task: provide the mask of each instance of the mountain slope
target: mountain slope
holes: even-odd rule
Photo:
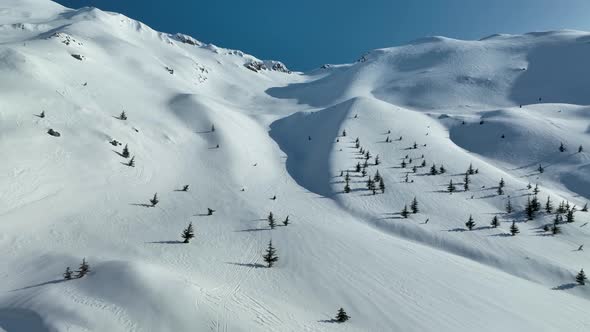
[[[531,193],[526,184],[540,184],[539,200],[567,201],[581,208],[588,199],[588,156],[578,146],[589,147],[587,126],[586,63],[588,32],[563,31],[512,36],[493,36],[481,41],[459,41],[435,36],[400,47],[372,51],[355,64],[333,66],[307,73],[290,73],[275,61],[263,61],[241,52],[204,44],[187,36],[161,33],[122,15],[89,8],[70,10],[45,0],[0,1],[0,175],[0,330],[11,331],[322,331],[326,330],[365,331],[584,331],[589,329],[590,289],[574,285],[574,275],[588,263],[588,254],[576,249],[588,239],[589,213],[577,211],[575,223],[559,225],[563,233],[553,236],[541,229],[555,217],[540,211],[533,221],[526,221],[522,208]],[[370,151],[368,174],[380,173],[387,188],[383,194],[365,190],[367,177],[355,172],[355,164],[365,162],[354,143],[357,136],[363,149]],[[68,265],[74,270],[85,256],[92,270],[85,278],[65,281],[60,276]],[[280,258],[272,269],[263,268],[262,255],[271,238]],[[192,221],[197,236],[188,244],[180,244],[180,233]],[[398,213],[416,197],[421,211],[403,219]],[[480,171],[471,177],[470,191],[462,192],[464,174],[470,163]],[[343,325],[329,321],[342,306],[353,318]],[[125,144],[135,158],[134,168],[120,155]],[[443,175],[428,175],[431,164],[447,168]],[[272,212],[281,226],[270,230],[266,218]],[[351,193],[343,193],[345,171],[349,170]],[[463,226],[471,214],[478,225],[470,232]],[[506,215],[504,208],[509,196],[516,212]],[[496,195],[500,178],[506,182],[505,195]],[[507,237],[513,219],[521,234]],[[498,228],[486,227],[496,214],[502,223]],[[147,207],[155,192],[161,201],[154,207]],[[445,192],[451,178],[459,191]],[[60,138],[46,134],[50,128],[60,132]],[[568,147],[566,152],[557,151],[561,141]],[[125,110],[127,121],[117,118]],[[189,192],[179,190],[189,183]]]

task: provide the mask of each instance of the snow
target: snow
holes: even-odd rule
[[[589,331],[590,286],[576,286],[574,276],[582,268],[590,269],[588,252],[576,249],[588,241],[590,214],[578,210],[575,223],[562,225],[562,234],[551,236],[541,228],[554,219],[542,211],[528,223],[522,211],[528,195],[527,184],[539,184],[542,205],[549,194],[555,207],[564,199],[580,208],[590,197],[590,161],[586,151],[578,153],[579,144],[590,150],[588,134],[589,33],[569,30],[519,35],[496,35],[473,42],[433,36],[398,47],[370,51],[358,63],[329,66],[306,73],[265,70],[254,72],[244,66],[257,61],[270,68],[279,63],[204,43],[186,35],[161,33],[122,15],[89,8],[70,10],[47,0],[0,0],[0,289],[0,331]],[[378,154],[382,164],[367,168],[372,176],[378,169],[387,187],[385,193],[374,195],[365,188],[366,179],[351,170],[361,159],[354,146],[356,136],[373,157]],[[85,257],[92,271],[84,278],[64,281],[61,276],[67,266],[75,270]],[[271,238],[280,259],[272,269],[263,268],[262,254]],[[421,212],[403,220],[398,212],[416,196]],[[119,147],[108,143],[114,139],[128,145],[137,165],[128,167]],[[470,192],[462,192],[463,175],[471,162],[480,172],[471,178]],[[271,210],[280,223],[288,215],[292,224],[269,230],[265,218]],[[189,245],[180,243],[180,233],[192,221],[196,236]],[[342,325],[330,321],[341,306],[352,318]],[[344,179],[339,172],[350,170],[352,193],[343,193]],[[447,169],[445,175],[427,175],[432,162]],[[508,237],[511,220],[516,220],[521,234]],[[421,163],[423,153],[427,166],[405,176],[412,166]],[[504,209],[509,195],[516,212],[507,216]],[[477,226],[471,232],[463,225],[472,214]],[[154,207],[144,207],[155,192],[161,201]],[[495,194],[501,177],[506,182],[505,195]],[[450,179],[457,184],[457,193],[445,192]],[[399,166],[406,155],[414,160],[405,170]],[[488,226],[495,214],[502,224],[495,229]],[[62,133],[59,138],[46,134],[50,128]],[[568,147],[566,152],[557,151],[561,141]],[[124,109],[127,121],[116,119]],[[206,217],[207,207],[217,211]],[[189,192],[178,191],[189,183]]]

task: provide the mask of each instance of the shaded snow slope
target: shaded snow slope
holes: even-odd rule
[[[590,198],[587,79],[588,33],[573,31],[491,36],[480,41],[462,41],[439,37],[424,38],[405,46],[371,51],[354,64],[327,66],[308,73],[290,73],[280,63],[203,43],[187,35],[162,33],[122,15],[91,8],[72,10],[44,0],[0,0],[0,259],[0,331],[585,331],[590,329],[590,287],[575,285],[574,276],[582,268],[590,269],[588,252],[575,250],[589,240],[590,214],[578,210],[575,223],[560,225],[562,233],[554,236],[543,230],[555,216],[539,210],[536,219],[527,221],[522,209],[533,191],[526,186],[539,184],[541,204],[549,196],[555,205],[564,200],[580,208]],[[367,178],[354,169],[365,160],[354,143],[358,136],[362,149],[370,151],[367,174],[381,173],[387,190],[374,194],[366,188]],[[90,275],[65,282],[61,276],[67,266],[75,270],[84,257],[90,262]],[[280,258],[272,269],[264,268],[262,254],[271,238]],[[404,219],[399,213],[416,196],[420,212]],[[180,233],[192,221],[196,237],[188,244],[181,243]],[[353,317],[343,325],[330,321],[341,306]],[[476,169],[467,192],[463,190],[464,174],[470,163]],[[135,160],[134,168],[120,155],[126,144]],[[444,174],[428,175],[432,163],[447,169]],[[280,225],[271,230],[266,219],[271,211]],[[513,220],[521,231],[516,237],[508,236]],[[346,171],[350,177],[351,193],[343,193]],[[464,225],[471,214],[477,224],[471,232]],[[161,201],[154,207],[147,207],[155,192]],[[502,196],[497,193],[501,177],[507,183]],[[493,216],[499,216],[500,227],[488,227]],[[451,179],[458,191],[446,192]],[[62,134],[58,137],[47,135],[49,128]],[[515,211],[504,212],[509,199]],[[117,118],[125,110],[127,121]],[[568,150],[558,152],[561,141]]]

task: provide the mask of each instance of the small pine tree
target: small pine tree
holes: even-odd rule
[[[400,163],[401,168],[406,168],[406,164],[407,165],[405,160],[406,159],[402,160],[401,165]]]
[[[406,183],[409,182],[409,176],[407,172],[405,176],[405,181]]]
[[[380,178],[379,184],[379,188],[383,194],[385,191],[385,186],[383,178]]]
[[[343,308],[339,308],[338,312],[335,319],[336,322],[341,323],[345,322],[350,319],[350,316],[345,312]]]
[[[345,137],[346,137],[346,134],[347,136],[346,130],[343,130],[342,132],[342,136]]]
[[[503,195],[504,193],[503,189],[500,185],[497,190],[497,194],[499,195]]]
[[[194,238],[194,233],[192,223],[192,221],[183,231],[181,235],[181,236],[184,240],[183,243],[189,243],[190,239]]]
[[[65,280],[71,280],[73,276],[72,276],[73,274],[71,270],[70,271],[70,267],[67,267],[65,272],[64,272],[63,276]]]
[[[588,210],[588,203],[585,203],[585,204],[581,210],[583,212],[587,212]]]
[[[527,189],[529,189],[529,191],[532,187],[530,183],[527,184]]]
[[[214,215],[212,214],[216,211],[210,208],[207,208],[207,215],[209,216]]]
[[[152,205],[152,207],[156,206],[159,202],[159,201],[157,197],[157,193],[156,192],[151,200],[150,198],[150,202]]]
[[[379,171],[377,170],[374,176],[373,181],[376,183],[380,181],[381,179],[381,177]]]
[[[426,167],[426,162],[427,161],[423,160],[420,166],[422,167]]]
[[[211,130],[211,132],[215,132],[215,127],[212,123]]]
[[[574,214],[575,210],[575,207],[567,211],[566,216],[566,222],[569,223],[573,223],[575,220]]]
[[[533,190],[534,195],[537,195],[540,191],[540,190],[537,183],[536,185],[535,183],[535,186]]]
[[[582,268],[578,274],[577,274],[575,279],[578,284],[581,285],[585,285],[585,280],[586,282],[587,278],[583,269]]]
[[[557,225],[559,224],[554,222],[553,226],[551,227],[551,231],[553,235],[557,235],[557,234],[561,233],[561,228]]]
[[[449,193],[451,193],[455,192],[455,187],[453,183],[452,179],[451,179],[447,188]]]
[[[365,168],[363,168],[361,172],[362,177],[365,177],[367,173]]]
[[[511,205],[511,201],[509,198],[506,204],[506,211],[507,213],[511,213],[513,212],[512,203]]]
[[[534,218],[534,213],[535,211],[530,198],[529,196],[525,210],[527,217],[528,220],[533,220]]]
[[[127,117],[125,111],[122,111],[122,112],[119,117],[120,120],[127,120]]]
[[[547,196],[547,200],[545,206],[545,211],[548,213],[552,213],[553,208],[552,203],[550,199],[550,196]]]
[[[504,188],[505,184],[505,181],[503,179],[502,177],[499,183],[499,188]]]
[[[411,204],[410,208],[413,214],[415,214],[419,212],[419,205],[416,197],[414,197],[411,203]]]
[[[562,152],[566,151],[566,149],[563,143],[564,142],[561,142],[559,147],[559,151]]]
[[[472,164],[471,162],[468,168],[467,172],[469,175],[473,175],[475,172],[473,168]]]
[[[379,165],[380,163],[379,155],[376,155],[375,160],[375,165]]]
[[[366,184],[367,185],[367,189],[372,191],[373,190],[375,189],[375,184],[372,178],[371,180],[371,177],[369,177]]]
[[[351,189],[349,185],[349,181],[347,181],[345,182],[344,191],[346,193],[350,193]]]
[[[287,215],[285,219],[283,220],[283,224],[284,226],[288,226],[290,222],[289,220],[289,216]]]
[[[578,149],[578,153],[584,152],[583,151],[583,147],[581,144]]]
[[[402,211],[401,212],[402,217],[404,218],[408,218],[409,214],[409,212],[407,208],[407,205],[404,205],[404,207]]]
[[[39,116],[40,118],[44,118],[45,117],[45,113],[46,112],[42,111]]]
[[[135,156],[133,156],[126,165],[130,167],[134,167],[135,165]]]
[[[469,178],[469,174],[470,173],[466,172],[464,178],[464,182],[463,186],[465,191],[469,191],[469,185],[471,181]]]
[[[544,173],[544,169],[540,163],[538,169],[539,173]]]
[[[446,173],[446,170],[442,164],[439,169],[440,174],[442,174]]]
[[[473,219],[472,215],[470,215],[468,220],[465,224],[467,228],[471,231],[476,224]]]
[[[510,228],[510,232],[512,236],[514,236],[520,232],[518,227],[515,223],[514,220]]]
[[[270,229],[274,229],[276,225],[274,217],[272,212],[270,212],[267,218]]]
[[[357,172],[357,173],[361,171],[361,167],[360,162],[358,162],[355,168],[355,172]]]
[[[184,185],[182,189],[182,191],[187,192],[189,189],[189,185]]]
[[[128,145],[126,144],[123,150],[121,155],[125,158],[128,158],[130,155],[129,148],[128,150]]]
[[[437,175],[438,173],[438,171],[435,164],[433,164],[430,169],[430,175]]]
[[[499,220],[497,216],[494,216],[491,222],[491,226],[494,228],[497,228],[500,224]]]
[[[538,199],[536,195],[535,195],[531,201],[532,206],[534,211],[536,212],[540,211],[541,207],[541,206]]]
[[[76,278],[81,278],[83,277],[90,272],[90,269],[88,264],[85,259],[84,257],[83,260],[78,270],[77,271]]]
[[[278,259],[278,257],[276,254],[276,250],[272,245],[272,240],[270,240],[269,243],[268,247],[266,250],[266,254],[263,255],[263,258],[266,263],[268,268],[271,268]]]

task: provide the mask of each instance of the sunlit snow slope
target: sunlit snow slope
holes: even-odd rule
[[[0,0],[0,331],[590,331],[590,285],[576,285],[575,276],[583,267],[590,271],[590,251],[576,249],[590,238],[590,213],[580,211],[590,196],[590,113],[590,32],[566,31],[491,36],[476,42],[432,37],[405,46],[371,51],[354,64],[326,66],[308,73],[289,72],[279,61],[262,61],[241,52],[204,44],[186,35],[161,33],[125,16],[92,8],[71,10],[46,0]],[[560,235],[542,229],[556,217],[543,209],[548,195],[556,208],[562,200],[576,206],[575,223],[560,223]],[[542,209],[528,222],[523,209],[534,191],[527,184],[538,185]],[[83,278],[64,281],[62,274],[68,266],[75,271],[85,257],[92,271]],[[266,269],[262,256],[271,238],[280,258],[274,267]],[[368,191],[365,182],[379,170],[386,193]],[[180,233],[192,221],[196,237],[188,244],[181,243]],[[420,212],[404,218],[399,213],[417,197]],[[340,306],[353,318],[341,325],[331,320]],[[366,177],[354,169],[366,160],[358,150],[370,151]],[[464,175],[471,163],[477,172],[464,192]],[[266,219],[271,211],[280,225],[271,230]],[[136,167],[120,155],[127,144]],[[444,174],[429,175],[431,164],[447,169]],[[476,224],[470,232],[464,224],[471,214]],[[155,192],[160,202],[154,207],[147,207]],[[488,226],[495,215],[501,223],[496,229]],[[351,193],[343,192],[348,170]],[[509,236],[513,220],[521,233]],[[503,177],[506,185],[498,196],[498,184]],[[458,191],[447,192],[451,179]],[[507,213],[505,207],[509,200],[515,211]],[[61,133],[59,137],[48,135],[49,128]],[[127,121],[117,118],[125,110]],[[207,217],[207,207],[216,211]]]

